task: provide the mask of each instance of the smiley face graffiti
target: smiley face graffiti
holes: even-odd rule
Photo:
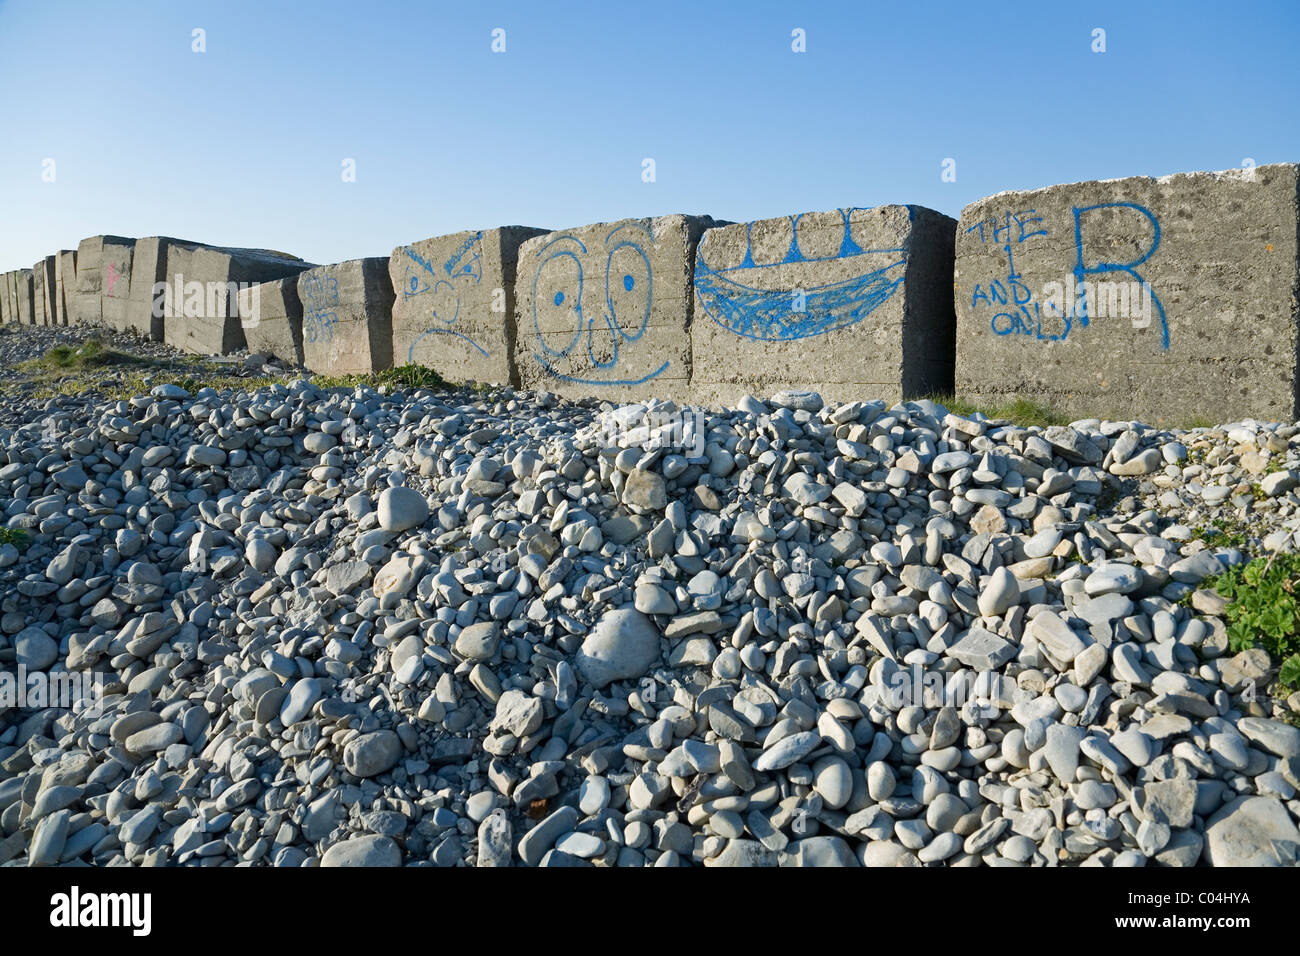
[[[647,370],[634,360],[634,344],[642,340],[649,324],[654,295],[653,270],[646,248],[656,241],[652,231],[640,222],[630,221],[615,226],[605,236],[602,245],[590,247],[571,233],[558,236],[545,243],[534,255],[535,267],[532,290],[532,315],[534,334],[534,358],[548,374],[563,381],[594,386],[625,386],[642,384],[662,374],[671,365],[667,360]],[[593,259],[597,275],[587,275]],[[592,299],[603,291],[603,301],[596,299],[594,311]],[[598,284],[594,291],[587,286],[593,281]]]

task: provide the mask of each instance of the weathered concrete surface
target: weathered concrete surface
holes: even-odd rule
[[[103,266],[103,248],[105,243],[132,243],[133,241],[122,237],[101,235],[83,239],[78,245],[76,253],[76,277],[70,312],[70,321],[74,324],[99,324],[104,320],[102,302],[104,285]]]
[[[1073,414],[1143,420],[1152,424],[1178,424],[1201,418],[1225,422],[1251,416],[1288,422],[1296,419],[1298,244],[1298,166],[1287,164],[1228,171],[1072,184],[987,197],[963,209],[957,238],[954,286],[958,327],[955,391],[964,398],[991,402],[1022,395]]]
[[[703,231],[715,224],[711,218],[677,215],[594,224],[538,236],[523,243],[518,257],[516,358],[521,385],[571,396],[595,395],[617,401],[648,397],[685,398],[689,391],[691,352],[690,348],[691,280],[696,245]]]
[[[925,207],[892,205],[868,209],[842,209],[718,227],[705,232],[697,251],[694,278],[694,312],[691,330],[691,399],[702,404],[732,407],[745,393],[765,397],[785,388],[810,389],[833,401],[878,398],[894,401],[952,388],[954,321],[949,292],[956,221]]]
[[[19,323],[27,325],[34,324],[34,275],[32,270],[22,269],[16,271],[17,313]]]
[[[34,308],[33,317],[34,324],[45,326],[54,325],[56,314],[54,302],[56,286],[55,264],[57,256],[51,254],[33,265],[33,275]]]
[[[223,355],[244,348],[245,342],[239,310],[239,286],[298,275],[312,265],[298,258],[264,250],[192,246],[175,243],[168,246],[164,326],[164,339],[167,344],[196,354]]]
[[[239,313],[246,343],[250,352],[271,355],[284,361],[302,365],[304,360],[302,335],[303,309],[298,293],[298,276],[256,284],[239,291]]]
[[[133,248],[128,300],[123,311],[121,327],[156,341],[164,340],[165,318],[168,300],[164,285],[162,292],[157,289],[158,283],[167,283],[169,250],[174,246],[191,249],[197,247],[197,243],[165,237],[148,237],[137,240]]]
[[[134,251],[137,240],[121,237],[105,236],[102,241],[99,256],[100,309],[103,323],[113,329],[124,330],[131,327],[128,317],[132,302],[131,291]]]
[[[0,275],[0,324],[8,324],[14,321],[13,308],[16,301],[16,296],[14,288],[14,280],[12,272],[7,272]]]
[[[391,367],[393,362],[392,311],[394,292],[388,273],[389,258],[374,257],[321,266],[303,272],[298,278],[298,294],[303,306],[303,344],[304,364],[312,371],[329,374],[369,373]]]
[[[71,307],[75,298],[76,264],[77,251],[73,250],[62,250],[57,254],[55,262],[55,290],[54,301],[56,325],[64,326],[72,324],[72,312]]]
[[[447,380],[519,384],[514,359],[515,331],[515,285],[518,250],[523,241],[546,232],[532,227],[510,226],[497,229],[460,233],[423,240],[396,248],[389,259],[389,274],[396,295],[393,307],[393,362],[398,365],[414,363],[435,369]]]

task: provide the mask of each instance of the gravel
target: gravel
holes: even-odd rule
[[[1262,651],[1229,652],[1223,603],[1205,581],[1254,553],[1296,549],[1300,530],[1300,426],[1247,422],[1174,433],[1131,422],[1082,421],[1045,430],[953,414],[930,402],[825,404],[812,392],[740,400],[737,411],[688,413],[668,403],[616,407],[518,391],[327,389],[298,381],[250,393],[162,386],[128,401],[16,399],[0,409],[0,489],[6,524],[28,540],[0,547],[0,671],[23,669],[54,686],[89,671],[102,679],[91,705],[0,698],[0,864],[371,866],[857,866],[1296,864],[1300,766],[1295,699],[1272,694],[1275,663]],[[1193,530],[1213,522],[1245,530],[1244,542],[1203,538]],[[0,334],[0,361],[15,361],[17,341]]]

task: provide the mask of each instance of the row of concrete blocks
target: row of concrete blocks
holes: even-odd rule
[[[788,388],[814,388],[827,399],[900,398],[947,391],[992,404],[1017,395],[1062,408],[1160,423],[1195,418],[1297,418],[1297,356],[1300,352],[1300,166],[1285,164],[1242,170],[1074,184],[991,196],[964,208],[960,222],[920,206],[851,208],[736,224],[683,215],[602,223],[557,232],[516,226],[431,238],[396,248],[390,256],[319,266],[266,250],[218,249],[178,240],[99,237],[5,278],[0,309],[6,321],[104,322],[209,355],[246,347],[333,374],[374,371],[409,362],[431,367],[451,381],[494,382],[620,401],[657,397],[715,406]]]

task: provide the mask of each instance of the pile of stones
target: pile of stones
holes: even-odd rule
[[[253,393],[159,387],[130,401],[62,400],[8,415],[0,431],[0,496],[11,541],[0,546],[0,668],[51,690],[48,699],[0,702],[0,863],[7,865],[996,865],[1295,865],[1300,844],[1300,701],[1276,684],[1276,664],[1264,650],[1229,651],[1223,599],[1206,582],[1254,553],[1295,550],[1300,540],[1300,427],[1249,421],[1185,432],[1094,419],[1046,429],[953,414],[932,402],[827,404],[809,391],[742,399],[734,411],[562,401],[544,392],[328,390],[303,380]],[[1200,531],[1213,523],[1246,530],[1233,547]],[[56,702],[52,691],[84,675],[82,700]]]

